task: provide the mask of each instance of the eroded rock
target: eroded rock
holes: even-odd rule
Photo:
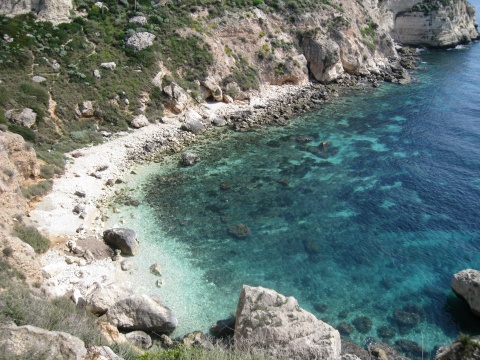
[[[122,254],[129,255],[135,255],[138,251],[139,243],[136,232],[133,230],[125,228],[114,228],[112,229],[107,229],[103,234],[103,238],[106,244],[116,249],[121,250]]]
[[[472,312],[478,316],[480,316],[480,271],[472,269],[466,269],[454,274],[451,280],[451,287],[455,294],[459,297],[465,300],[468,304]]]
[[[295,298],[291,297],[286,297],[272,290],[260,287],[251,287],[244,284],[239,300],[236,315],[235,333],[234,337],[235,347],[239,350],[245,350],[246,345],[254,353],[262,353],[275,358],[283,358],[324,359],[335,360],[340,359],[341,348],[340,335],[334,328],[318,319],[312,314],[300,308]]]

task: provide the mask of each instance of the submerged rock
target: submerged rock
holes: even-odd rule
[[[219,320],[214,324],[210,327],[210,332],[214,337],[219,338],[233,337],[234,333],[236,319],[233,315],[232,317],[225,319]]]
[[[237,309],[234,341],[236,349],[242,351],[248,350],[255,354],[262,354],[276,358],[323,359],[335,360],[340,359],[341,346],[339,332],[329,325],[318,319],[312,314],[300,308],[295,298],[282,296],[273,290],[260,287],[251,287],[244,284],[239,300]]]
[[[358,331],[362,333],[366,333],[370,330],[372,326],[372,322],[370,318],[366,316],[360,316],[356,318],[355,318],[352,323]]]
[[[244,224],[241,223],[236,225],[230,226],[228,228],[228,233],[233,236],[237,238],[242,239],[247,237],[250,235],[250,231],[248,227]]]
[[[181,165],[186,166],[190,166],[200,161],[200,157],[196,154],[191,152],[187,152],[183,154],[180,161]]]

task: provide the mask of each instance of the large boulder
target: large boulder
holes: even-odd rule
[[[142,331],[132,331],[134,332],[127,333],[125,337],[129,343],[135,346],[143,349],[147,349],[151,347],[152,345],[152,340],[150,336],[146,333]]]
[[[333,81],[340,77],[344,72],[340,56],[340,48],[338,44],[327,36],[319,33],[320,34],[310,35],[306,36],[303,42],[303,47],[304,53],[309,65],[309,69],[317,80],[324,83],[328,83]]]
[[[465,300],[468,304],[472,312],[478,316],[480,316],[480,271],[471,269],[466,269],[454,274],[451,280],[451,287],[455,294],[459,297]]]
[[[163,88],[163,92],[167,95],[168,99],[167,100],[167,104],[172,111],[177,114],[182,112],[187,106],[189,102],[189,96],[180,86],[173,82]]]
[[[216,81],[212,76],[208,76],[201,84],[207,91],[206,93],[210,95],[205,98],[207,98],[210,96],[216,101],[223,101],[223,93],[221,88]]]
[[[193,133],[194,134],[199,134],[205,131],[206,130],[205,125],[204,125],[202,116],[199,114],[194,110],[191,109],[187,111],[183,117],[183,123],[181,127],[184,130],[186,130]]]
[[[35,124],[37,115],[32,109],[29,108],[25,108],[21,110],[12,109],[14,110],[7,110],[5,113],[5,117],[11,122],[17,125],[18,125],[30,128],[31,127]]]
[[[87,354],[87,350],[83,341],[78,338],[63,332],[50,331],[40,328],[28,325],[24,326],[17,326],[13,323],[0,325],[0,348],[2,352],[2,358],[7,358],[16,359],[25,358],[35,359],[39,358],[46,359],[69,359],[76,360],[84,359]]]
[[[136,116],[135,116],[130,123],[130,125],[134,128],[141,128],[146,126],[149,125],[149,121],[147,117],[145,115],[141,114]]]
[[[156,296],[138,295],[134,295],[120,300],[107,312],[107,320],[116,326],[121,330],[129,331],[140,330],[147,332],[155,331],[161,333],[171,333],[176,327],[178,322],[172,311]]]
[[[128,47],[136,51],[144,50],[152,45],[155,38],[155,35],[147,32],[139,32],[129,37],[126,42],[127,47]]]
[[[100,316],[106,313],[120,298],[124,298],[128,295],[126,291],[114,285],[109,285],[105,286],[97,282],[90,287],[88,292],[85,297],[86,303],[86,309],[95,315]]]
[[[261,287],[251,287],[244,284],[239,300],[236,315],[234,342],[237,349],[242,350],[250,349],[253,353],[262,354],[276,358],[326,359],[333,360],[340,359],[341,345],[339,332],[329,325],[318,319],[312,314],[300,308],[295,298],[291,297],[286,297],[272,290]]]
[[[103,234],[103,238],[106,244],[116,249],[121,250],[122,254],[129,255],[135,255],[138,251],[139,242],[135,231],[130,229],[124,228],[113,228],[111,229],[107,229]]]

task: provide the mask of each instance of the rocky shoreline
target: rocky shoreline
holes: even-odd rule
[[[249,131],[263,125],[286,125],[291,117],[311,111],[343,94],[360,89],[377,87],[379,81],[406,83],[411,80],[405,66],[412,70],[415,63],[415,49],[399,49],[399,53],[403,54],[402,59],[394,59],[381,73],[362,76],[346,75],[335,84],[327,85],[312,83],[302,86],[272,86],[264,90],[259,98],[251,97],[248,103],[232,104],[217,103],[200,105],[179,116],[166,116],[161,123],[152,124],[132,132],[109,136],[103,144],[66,154],[69,159],[64,176],[55,180],[52,191],[28,213],[30,221],[52,239],[56,239],[55,246],[40,258],[47,291],[53,296],[69,295],[79,304],[85,303],[95,313],[101,315],[114,305],[123,309],[135,307],[138,302],[162,307],[168,314],[169,332],[175,328],[176,319],[167,306],[163,307],[161,300],[146,300],[136,290],[129,278],[130,267],[127,258],[123,258],[120,253],[109,249],[103,242],[103,233],[108,219],[104,210],[118,190],[118,186],[128,178],[134,165],[159,159],[167,153],[178,153],[196,140],[196,135],[213,126],[227,126],[236,131]],[[202,122],[202,131],[198,132],[187,128],[189,112],[194,112]],[[119,317],[106,319],[122,329],[137,330],[152,330],[147,326],[124,326]],[[117,305],[119,299],[125,299],[129,305]]]

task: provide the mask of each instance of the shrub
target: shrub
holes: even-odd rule
[[[9,124],[8,126],[8,130],[14,133],[21,135],[26,141],[33,142],[33,144],[36,140],[36,136],[34,132],[29,128],[13,124]]]
[[[37,253],[44,253],[50,246],[50,240],[43,236],[39,232],[35,227],[31,226],[27,226],[20,222],[21,223],[16,223],[13,232],[13,234],[25,242],[32,246]]]
[[[52,189],[53,181],[51,180],[45,180],[22,189],[22,193],[24,197],[30,200],[37,196],[42,196]]]
[[[8,257],[12,255],[13,253],[13,248],[9,246],[8,246],[4,248],[3,248],[2,252],[5,257]]]

